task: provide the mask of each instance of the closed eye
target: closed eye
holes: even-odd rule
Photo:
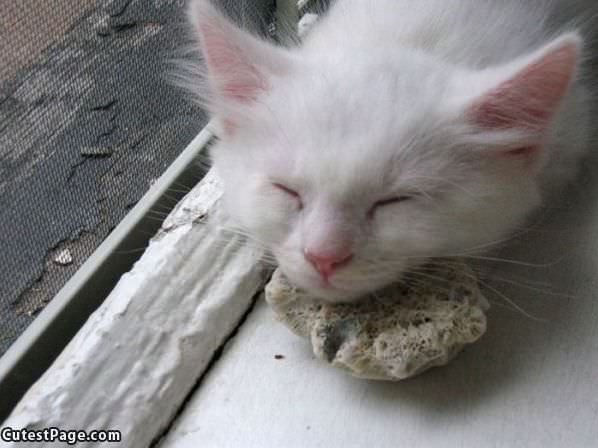
[[[298,201],[299,207],[301,210],[303,207],[302,198],[298,192],[282,184],[278,183],[271,183],[274,187],[292,197]]]
[[[368,217],[373,217],[375,211],[379,208],[397,204],[413,199],[413,195],[402,195],[398,196],[392,197],[375,202],[368,212]]]
[[[374,205],[374,206],[379,207],[390,205],[406,201],[413,198],[411,197],[413,196],[405,195],[401,195],[403,196],[399,196],[390,198],[383,200],[377,201]]]

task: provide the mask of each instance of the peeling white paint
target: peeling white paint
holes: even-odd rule
[[[126,448],[146,447],[166,428],[184,399],[206,368],[213,354],[223,343],[249,306],[254,295],[263,285],[264,273],[260,262],[262,253],[244,245],[239,236],[226,235],[214,229],[226,226],[226,218],[218,208],[221,188],[218,180],[212,171],[177,207],[131,272],[125,274],[102,306],[96,311],[47,372],[28,392],[4,424],[13,428],[110,429],[121,430]],[[36,447],[55,446],[50,443],[33,443],[26,446]],[[10,443],[1,446],[20,448],[24,444]],[[80,447],[95,446],[91,443],[79,443]]]

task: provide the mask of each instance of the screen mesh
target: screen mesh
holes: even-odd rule
[[[168,68],[165,63],[187,40],[184,24],[184,0],[56,0],[49,2],[34,0],[4,0],[0,9],[0,37],[2,57],[0,73],[0,351],[1,356],[147,190],[207,122],[205,113],[188,101],[185,94],[170,85],[164,74]]]

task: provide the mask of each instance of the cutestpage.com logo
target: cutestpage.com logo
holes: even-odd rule
[[[28,428],[18,429],[10,427],[5,427],[0,429],[0,440],[7,443],[32,442],[60,442],[72,445],[83,442],[98,442],[117,443],[122,441],[121,432],[116,430],[94,430],[90,431],[78,430],[66,430],[57,428],[29,429]]]

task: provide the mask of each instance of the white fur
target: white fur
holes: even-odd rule
[[[470,253],[489,246],[508,235],[539,206],[546,191],[559,188],[574,175],[587,143],[587,104],[578,69],[554,117],[542,134],[543,150],[530,167],[511,157],[496,157],[496,151],[524,144],[528,136],[503,130],[474,132],[466,118],[466,106],[540,56],[558,37],[579,47],[581,38],[569,19],[557,15],[564,3],[547,0],[339,0],[325,17],[320,19],[301,46],[284,51],[270,47],[262,41],[237,41],[239,32],[232,33],[227,51],[244,47],[226,74],[211,66],[208,77],[212,87],[208,102],[214,114],[230,126],[212,152],[214,167],[225,182],[225,206],[241,228],[273,253],[284,272],[296,283],[330,300],[347,300],[387,284],[430,257]],[[350,243],[355,257],[330,278],[331,287],[322,287],[320,276],[304,256],[304,250],[327,251]],[[230,100],[218,88],[218,75],[227,79],[248,75],[261,77],[265,84],[254,93],[254,102]],[[209,22],[216,14],[205,0],[194,0],[190,17],[202,33],[202,21]],[[368,212],[376,201],[403,194],[416,195],[411,200],[380,207],[368,218]],[[300,193],[303,209],[295,198],[272,186],[277,182]],[[206,50],[205,35],[201,35],[204,54]]]

